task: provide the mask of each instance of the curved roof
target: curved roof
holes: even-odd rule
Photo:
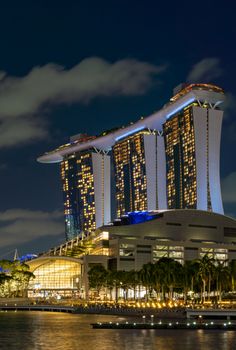
[[[228,227],[232,227],[236,228],[236,219],[225,215],[209,211],[194,209],[166,209],[162,210],[154,210],[149,212],[150,216],[150,219],[141,221],[135,220],[131,220],[128,224],[125,220],[118,223],[115,220],[114,224],[108,225],[104,225],[96,230],[101,231],[107,230],[111,232],[120,231],[118,230],[126,231],[145,230],[162,224],[162,223],[167,221],[171,223],[187,223],[191,225],[195,223],[202,224],[204,225],[211,222],[212,224],[217,225]]]
[[[123,217],[131,215],[140,214],[145,214],[145,216],[150,217],[146,220],[141,221],[131,221],[130,225],[137,225],[144,224],[155,221],[159,221],[163,217],[171,219],[171,218],[175,219],[179,219],[183,221],[190,218],[194,219],[200,219],[204,220],[208,218],[224,221],[224,224],[230,224],[236,227],[236,219],[222,214],[210,211],[195,209],[164,209],[160,210],[138,211],[129,213]],[[107,227],[116,227],[116,225],[106,225],[100,228]],[[125,222],[125,227],[127,224]]]
[[[70,143],[51,152],[47,152],[36,160],[42,163],[54,163],[61,162],[65,156],[73,153],[91,148],[95,148],[106,151],[111,149],[112,146],[118,141],[132,134],[147,128],[151,129],[160,130],[162,129],[162,124],[173,115],[182,109],[195,101],[206,102],[217,105],[224,101],[224,95],[223,91],[216,92],[212,90],[211,85],[209,85],[209,90],[206,90],[207,84],[203,84],[204,88],[198,86],[195,90],[193,85],[191,90],[187,92],[184,96],[180,96],[177,100],[170,102],[163,106],[163,108],[147,117],[136,122],[124,128],[119,129],[104,136],[102,136],[80,143],[75,143],[77,142]]]
[[[108,231],[111,236],[117,237],[132,237],[139,238],[150,237],[158,239],[181,241],[188,241],[192,240],[203,241],[212,241],[224,243],[230,243],[236,239],[236,219],[220,214],[208,211],[193,209],[174,209],[172,210],[163,210],[150,212],[153,214],[159,214],[154,219],[143,222],[127,224],[126,223],[118,225],[104,226],[97,229],[97,233],[104,231]],[[229,236],[225,235],[225,229],[234,232],[230,232]]]
[[[63,260],[73,262],[80,264],[82,263],[81,259],[74,258],[70,257],[60,256],[43,256],[41,257],[40,257],[33,259],[29,261],[27,261],[27,265],[29,265],[30,269],[31,270],[33,271],[39,267],[53,261],[59,260]]]

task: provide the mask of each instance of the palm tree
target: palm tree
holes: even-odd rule
[[[115,288],[115,301],[117,304],[118,300],[118,292],[119,288],[123,288],[121,289],[126,290],[127,286],[126,281],[126,277],[123,275],[127,272],[124,271],[116,270],[112,271],[108,271],[106,283],[107,283],[107,286],[110,292],[110,299],[113,288]],[[123,284],[124,282],[124,286]]]
[[[148,300],[148,296],[152,293],[151,292],[153,285],[153,270],[154,264],[150,263],[146,263],[148,264],[144,264],[142,268],[139,272],[139,275],[141,283],[145,288],[146,290],[146,300]]]
[[[134,281],[135,275],[133,271],[122,271],[120,283],[120,288],[124,289],[123,290],[124,300],[127,300],[128,296],[128,289],[130,289],[132,285],[132,283],[136,283]]]
[[[128,284],[130,289],[133,289],[134,296],[134,300],[136,300],[136,289],[139,284],[139,276],[138,271],[132,270],[131,270],[127,272],[127,278]]]
[[[114,271],[108,270],[107,273],[106,282],[106,286],[109,291],[110,299],[111,302],[112,300],[112,293],[113,289],[115,286],[115,275],[116,271]],[[117,295],[115,298],[117,299]]]
[[[162,288],[162,295],[165,300],[165,292],[168,291],[168,293],[169,299],[173,299],[173,294],[174,288],[180,285],[179,283],[181,274],[182,265],[178,262],[171,258],[163,257],[155,264],[158,265],[159,275],[159,282]]]
[[[218,297],[218,301],[221,302],[222,298],[222,291],[224,285],[224,290],[230,287],[230,270],[225,264],[225,262],[222,262],[218,261],[216,267],[215,265],[215,270],[216,288]]]
[[[141,299],[141,288],[143,285],[142,281],[143,277],[143,269],[142,269],[138,271],[136,271],[137,280],[138,294],[138,299]]]
[[[234,292],[236,289],[236,260],[232,260],[229,264],[230,273],[231,277],[231,281],[232,289]]]
[[[207,255],[204,255],[202,259],[199,260],[199,269],[198,274],[202,281],[203,287],[201,294],[201,302],[202,300],[204,304],[205,302],[205,298],[207,281],[208,283],[208,296],[210,295],[211,277],[212,277],[213,269],[213,259],[211,258],[206,254]]]
[[[101,289],[101,288],[106,286],[107,277],[108,273],[106,269],[102,265],[98,264],[97,264],[90,268],[90,269],[88,273],[89,287],[96,290],[98,295],[99,296]]]
[[[184,300],[185,304],[187,302],[187,298],[188,292],[193,291],[194,291],[194,284],[198,271],[199,265],[196,261],[192,260],[194,261],[188,260],[190,261],[185,261],[183,267],[182,265],[181,278],[181,284],[183,291],[184,296]]]
[[[156,263],[153,264],[153,267],[151,271],[151,276],[150,281],[153,289],[155,290],[157,298],[161,298],[163,294],[162,286],[161,284],[162,276],[162,272],[161,265],[156,262]]]

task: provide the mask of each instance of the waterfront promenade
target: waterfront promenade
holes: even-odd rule
[[[228,320],[232,319],[236,319],[236,309],[187,309],[186,312],[186,316],[188,319],[191,318],[203,318],[220,319],[225,318]]]
[[[133,307],[117,304],[118,305],[100,304],[78,304],[68,303],[67,305],[63,304],[34,303],[30,303],[27,299],[21,301],[17,300],[5,299],[4,302],[0,300],[0,311],[35,311],[58,312],[81,314],[115,315],[137,317],[141,317],[146,320],[157,319],[174,319],[172,320],[193,318],[198,319],[200,318],[205,319],[222,319],[231,320],[236,319],[236,309],[232,309],[226,308],[222,309],[208,308],[197,308],[193,309],[182,307],[175,307],[171,308],[167,307],[163,308],[143,307]]]
[[[75,312],[75,308],[71,306],[65,306],[47,305],[0,305],[0,311],[38,311],[57,312],[62,312],[73,313]]]
[[[68,306],[64,305],[46,304],[38,304],[34,305],[26,304],[22,305],[18,304],[0,304],[0,311],[36,311],[59,312],[63,312],[81,314],[89,314],[112,315],[135,316],[139,317],[140,316],[151,317],[151,315],[158,317],[171,319],[170,318],[178,319],[181,318],[185,318],[185,308],[168,309],[170,308],[162,309],[146,308],[124,307],[117,306],[91,305],[83,306],[85,305],[72,305]]]

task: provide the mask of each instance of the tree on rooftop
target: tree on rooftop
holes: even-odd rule
[[[84,240],[82,240],[78,245],[74,244],[73,247],[68,247],[65,254],[66,256],[71,257],[78,258],[84,256],[82,255],[87,255],[91,253],[92,249],[94,248],[94,244],[90,241]]]

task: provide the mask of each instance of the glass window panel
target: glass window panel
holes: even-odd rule
[[[80,277],[81,271],[81,266],[79,263],[67,260],[61,260],[57,259],[59,260],[54,260],[48,261],[44,263],[31,272],[33,272],[35,276],[35,279],[32,279],[29,284],[29,289],[61,289],[59,290],[68,289],[75,289],[79,286],[77,282]]]
[[[168,246],[164,246],[158,245],[154,247],[154,249],[159,250],[168,250]]]
[[[154,257],[159,258],[163,257],[167,257],[168,255],[167,251],[154,251],[153,254]]]
[[[185,249],[181,246],[169,246],[169,250],[178,250],[182,251]]]
[[[227,260],[228,258],[227,254],[222,254],[219,253],[215,254],[215,259],[220,260]]]
[[[183,258],[183,253],[181,252],[173,252],[173,251],[169,253],[169,257],[172,258]]]

